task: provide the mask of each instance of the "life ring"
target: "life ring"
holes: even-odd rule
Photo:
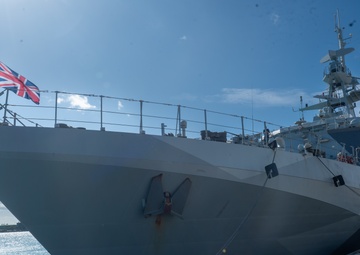
[[[343,154],[340,151],[337,155],[337,160],[341,162],[345,162],[350,164],[354,164],[354,160],[352,156],[347,156]]]
[[[341,162],[347,162],[347,159],[345,155],[340,152],[337,154],[337,160]]]
[[[354,164],[354,162],[353,157],[349,156],[346,157],[346,162],[350,164]]]

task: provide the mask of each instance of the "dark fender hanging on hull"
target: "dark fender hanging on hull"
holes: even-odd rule
[[[269,179],[275,177],[279,175],[279,173],[277,167],[275,163],[272,163],[270,164],[266,166],[265,165],[265,169],[267,176]]]

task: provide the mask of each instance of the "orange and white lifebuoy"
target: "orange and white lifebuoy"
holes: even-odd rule
[[[354,162],[353,157],[349,156],[346,156],[346,162],[350,164],[354,164]]]
[[[337,154],[337,160],[341,162],[346,162],[347,160],[346,161],[346,156],[340,152]]]
[[[354,164],[354,160],[352,156],[348,156],[343,154],[344,153],[339,152],[337,155],[337,160],[341,162],[345,162],[350,164]]]

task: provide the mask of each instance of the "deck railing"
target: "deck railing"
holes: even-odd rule
[[[223,113],[221,112],[180,105],[125,98],[88,94],[79,94],[56,91],[52,92],[46,91],[42,91],[42,102],[40,105],[26,104],[13,104],[9,103],[1,105],[1,108],[4,112],[3,122],[9,125],[16,125],[46,127],[66,125],[74,127],[80,127],[93,130],[135,132],[150,134],[169,135],[196,138],[202,137],[204,139],[210,139],[212,135],[226,132],[227,135],[232,136],[239,139],[239,142],[245,142],[247,138],[251,140],[259,140],[264,139],[264,130],[275,130],[281,126],[268,122],[266,122],[240,115]]]
[[[125,98],[61,92],[57,91],[53,92],[42,91],[42,105],[26,104],[0,104],[0,110],[4,111],[3,125],[46,127],[63,127],[84,128],[90,130],[96,130],[174,136],[179,137],[237,143],[260,146],[267,146],[276,135],[286,139],[286,150],[298,152],[299,143],[305,143],[299,135],[300,126],[293,126],[280,129],[279,125],[235,114],[231,114],[215,111],[180,105]],[[321,143],[324,141],[320,139],[313,144],[314,148],[329,152],[328,157],[335,159],[338,152],[342,150],[341,146],[335,146],[331,143]],[[315,136],[317,131],[311,126],[306,132]],[[351,154],[358,159],[358,147]]]

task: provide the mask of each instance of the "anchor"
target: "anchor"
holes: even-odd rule
[[[143,199],[143,207],[144,211],[143,213],[145,218],[149,217],[153,215],[158,216],[157,222],[162,214],[174,215],[182,218],[183,211],[187,200],[191,185],[191,179],[187,178],[177,187],[173,193],[163,190],[162,179],[162,174],[152,177],[146,199]]]

